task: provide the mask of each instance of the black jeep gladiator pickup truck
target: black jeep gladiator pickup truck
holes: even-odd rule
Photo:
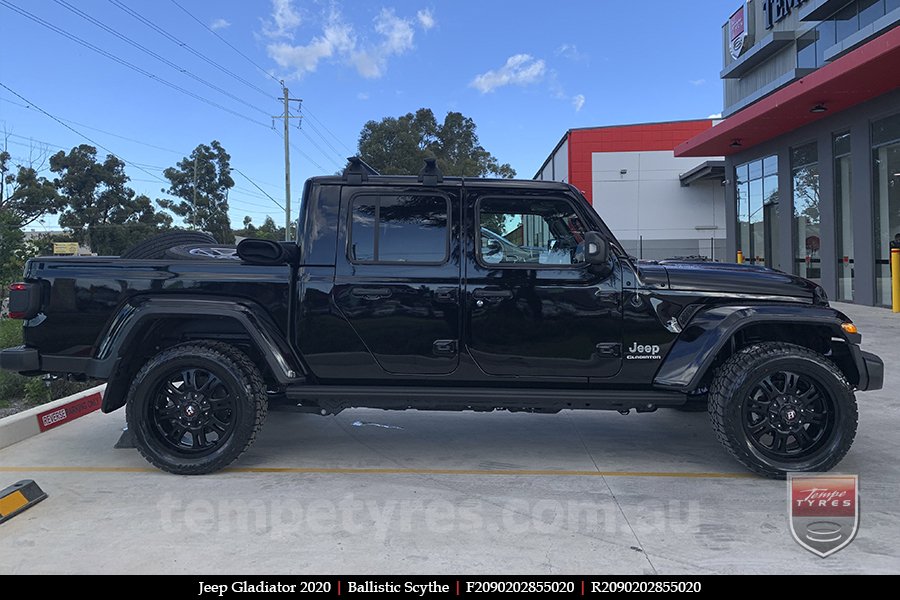
[[[179,475],[209,473],[230,464],[253,443],[270,405],[330,416],[348,408],[554,412],[589,409],[647,412],[663,407],[707,406],[715,433],[727,451],[755,473],[778,478],[792,471],[827,471],[847,454],[856,433],[858,414],[854,392],[882,388],[883,361],[859,348],[861,337],[848,317],[831,307],[822,288],[807,280],[766,268],[718,263],[639,262],[630,257],[576,187],[556,182],[445,178],[430,160],[417,177],[379,176],[353,158],[342,176],[315,177],[306,182],[296,242],[242,241],[233,260],[224,251],[167,253],[165,237],[122,257],[39,257],[27,262],[23,281],[11,286],[10,315],[24,320],[24,345],[0,351],[0,366],[28,375],[59,374],[108,382],[101,409],[106,413],[123,407],[138,450],[151,464]]]

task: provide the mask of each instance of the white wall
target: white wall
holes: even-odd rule
[[[672,254],[701,254],[705,253],[689,251],[700,244],[698,251],[710,247],[710,238],[725,240],[724,188],[718,181],[700,182],[688,187],[681,187],[679,176],[710,159],[706,158],[676,158],[672,151],[656,152],[593,153],[593,206],[621,241],[638,240],[643,237],[645,248],[653,246],[654,241],[677,245],[677,240],[684,240],[684,250]]]

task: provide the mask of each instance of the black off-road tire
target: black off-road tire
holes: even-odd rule
[[[752,345],[734,354],[718,369],[710,388],[708,409],[712,425],[719,441],[731,455],[753,472],[771,478],[784,479],[789,472],[825,472],[837,465],[849,451],[856,433],[858,421],[858,409],[853,389],[839,368],[828,358],[805,347],[779,342],[769,342]],[[753,442],[745,429],[744,402],[750,402],[750,394],[760,381],[782,369],[801,374],[817,384],[823,393],[830,398],[835,412],[830,430],[822,439],[820,447],[811,449],[809,455],[790,460],[774,458],[763,453]]]
[[[133,259],[163,259],[167,250],[174,246],[194,243],[199,244],[215,244],[216,240],[208,233],[193,231],[173,231],[160,234],[137,244],[122,254],[120,258]]]
[[[136,375],[127,396],[126,413],[128,428],[134,435],[135,446],[147,461],[161,470],[180,475],[196,475],[212,473],[229,465],[251,446],[261,428],[267,414],[267,396],[265,383],[256,365],[240,350],[226,343],[201,341],[182,344],[166,349],[150,359]],[[230,413],[234,420],[230,433],[213,444],[219,444],[206,452],[198,453],[173,449],[171,443],[164,442],[152,416],[153,405],[168,377],[182,369],[205,369],[223,381],[230,394],[234,395],[234,408]]]

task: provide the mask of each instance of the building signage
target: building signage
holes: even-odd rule
[[[747,20],[747,5],[745,2],[736,12],[732,14],[729,20],[729,45],[730,53],[733,59],[737,60],[743,52],[748,35]]]
[[[794,9],[798,9],[809,0],[763,0],[762,3],[766,30],[771,29],[778,23],[779,23],[789,16]]]

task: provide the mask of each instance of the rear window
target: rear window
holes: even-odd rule
[[[449,241],[449,204],[446,198],[438,196],[416,195],[361,195],[353,198],[351,205],[351,225],[349,251],[349,259],[355,263],[403,264],[442,264],[448,259]]]

